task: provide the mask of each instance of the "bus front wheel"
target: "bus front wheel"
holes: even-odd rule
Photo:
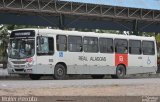
[[[61,64],[60,64],[56,65],[56,66],[54,70],[54,79],[58,80],[62,80],[66,79],[66,71],[67,73],[65,66]]]
[[[112,78],[117,79],[123,79],[125,77],[126,73],[125,67],[122,65],[118,65],[116,69],[116,75],[111,75]]]
[[[35,80],[39,80],[41,77],[41,75],[35,74],[29,74],[30,79]]]

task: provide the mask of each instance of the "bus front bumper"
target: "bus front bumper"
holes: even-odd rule
[[[6,68],[8,69],[8,73],[11,74],[33,74],[34,72],[34,67],[31,67],[27,68]]]

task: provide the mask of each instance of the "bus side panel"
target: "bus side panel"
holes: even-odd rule
[[[143,55],[139,54],[141,55],[135,55],[129,54],[128,59],[128,66],[126,74],[134,74],[143,72],[143,68],[142,70],[143,67],[142,66],[143,62],[142,64],[143,59]]]
[[[115,54],[115,66],[118,66],[120,64],[124,64],[126,68],[127,66],[128,68],[128,54]]]
[[[144,54],[140,55],[129,55],[129,66],[127,72],[127,74],[131,74],[144,73],[156,73],[157,69],[157,54],[156,43],[154,40],[155,48],[155,54],[153,55],[142,55]]]
[[[90,59],[90,63],[93,63],[91,67],[90,65],[90,73],[93,74],[115,74],[116,72],[116,68],[114,64],[116,63],[114,61],[115,57],[114,53],[97,53],[99,54],[94,54],[95,58],[97,57],[98,58],[103,58],[97,61],[94,61],[95,59],[93,61],[91,60]],[[98,68],[94,66],[96,66],[97,64]],[[93,56],[92,58],[94,58]]]
[[[84,53],[84,55],[87,59],[87,61],[84,61],[84,68],[85,68],[89,69],[89,73],[84,73],[87,74],[115,74],[114,58],[114,54],[110,54],[106,53],[102,54],[104,53]]]
[[[82,74],[89,73],[89,71],[86,67],[86,70],[83,65],[83,63],[85,59],[83,56],[83,52],[67,52],[65,56],[64,54],[66,60],[65,61],[66,65],[67,63],[67,74]]]
[[[65,61],[67,65],[67,74],[115,74],[116,70],[115,66],[114,65],[114,54],[110,54],[90,53],[78,52],[80,53],[75,52],[77,53],[71,52],[67,52],[66,54],[65,52],[65,56],[64,54],[66,60]]]
[[[143,66],[144,72],[156,72],[157,70],[157,65],[155,63],[158,61],[154,59],[158,57],[155,55],[144,55],[143,58]]]
[[[53,70],[52,72],[54,66],[53,63],[54,59],[53,61],[53,55],[51,56],[37,56],[37,61],[36,59],[37,64],[37,68],[35,69],[38,69],[34,72],[37,72],[33,74],[53,74]],[[51,60],[51,61],[50,62],[50,60]]]
[[[145,72],[156,72],[157,70],[157,53],[156,44],[155,40],[153,45],[154,45],[153,49],[154,47],[154,54],[144,55],[143,56],[143,66],[145,69],[144,68]],[[147,45],[150,46],[152,45]],[[152,50],[151,53],[153,50],[152,48]],[[149,51],[150,51],[150,50],[149,49]]]

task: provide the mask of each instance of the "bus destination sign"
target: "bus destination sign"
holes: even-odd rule
[[[24,31],[13,31],[10,36],[11,37],[34,37],[35,36],[35,32],[32,30],[24,30],[26,31],[22,30]]]

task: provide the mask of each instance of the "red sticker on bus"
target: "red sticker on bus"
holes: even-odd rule
[[[27,58],[26,61],[28,62],[32,62],[34,60],[31,58]]]
[[[128,64],[128,54],[115,54],[115,66],[119,65],[120,64],[124,64],[127,68]]]

